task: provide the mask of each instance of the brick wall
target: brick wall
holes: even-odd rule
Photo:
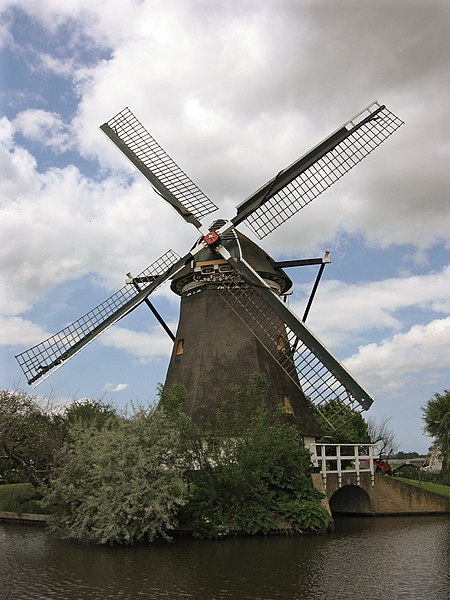
[[[383,475],[376,475],[375,485],[372,492],[374,510],[376,514],[388,514],[441,513],[450,512],[450,500],[422,489],[398,481],[394,478]]]
[[[323,507],[331,516],[331,512],[327,495],[327,492],[324,485],[322,475],[319,473],[311,473],[311,477],[314,488],[326,496],[320,501]]]

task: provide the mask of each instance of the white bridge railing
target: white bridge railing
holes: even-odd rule
[[[342,487],[342,478],[343,474],[356,473],[356,485],[360,485],[360,473],[369,473],[371,477],[371,483],[374,487],[374,471],[373,444],[334,444],[322,443],[320,444],[310,444],[310,449],[313,465],[319,468],[326,486],[327,474],[338,474],[338,486]]]

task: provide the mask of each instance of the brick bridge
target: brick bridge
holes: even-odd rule
[[[385,515],[406,514],[437,514],[450,513],[450,500],[432,493],[404,483],[390,476],[375,472],[376,467],[373,461],[373,445],[361,445],[311,444],[310,449],[315,472],[312,476],[315,487],[326,496],[323,501],[325,508],[333,514]]]

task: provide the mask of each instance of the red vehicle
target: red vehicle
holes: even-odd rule
[[[383,459],[380,457],[373,457],[374,468],[376,473],[383,473],[387,475],[392,475],[393,471],[392,465],[389,463],[387,458]],[[361,458],[359,462],[367,464],[368,469],[369,458]]]
[[[392,467],[390,463],[389,463],[387,459],[386,460],[379,458],[374,458],[375,472],[387,474],[385,475],[391,475],[392,473]]]

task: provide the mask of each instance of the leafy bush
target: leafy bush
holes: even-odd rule
[[[310,532],[321,533],[325,530],[331,530],[333,527],[333,521],[330,515],[324,511],[323,507],[316,501],[310,500],[303,500],[291,499],[286,501],[282,507],[282,515],[289,524],[291,528],[299,532]]]
[[[102,544],[118,543],[127,544],[168,536],[168,531],[176,525],[176,508],[184,503],[183,469],[179,454],[179,433],[163,411],[139,409],[128,419],[114,418],[101,424],[96,421],[85,424],[77,421],[72,428],[60,454],[60,461],[53,478],[45,493],[45,500],[52,515],[50,526],[53,531],[65,538]]]
[[[305,531],[324,532],[332,526],[332,520],[320,504],[321,494],[313,488],[310,476],[311,465],[309,452],[305,449],[302,436],[281,409],[274,415],[265,408],[264,395],[268,388],[266,379],[260,375],[251,377],[249,388],[237,390],[234,414],[218,414],[213,426],[200,430],[183,412],[184,395],[181,388],[177,386],[170,392],[164,392],[161,403],[170,413],[182,432],[185,454],[189,462],[186,474],[189,485],[189,500],[181,512],[182,521],[193,526],[195,535],[199,537],[217,538],[232,532],[240,532],[248,534],[267,533],[272,530],[282,528],[294,531]]]

